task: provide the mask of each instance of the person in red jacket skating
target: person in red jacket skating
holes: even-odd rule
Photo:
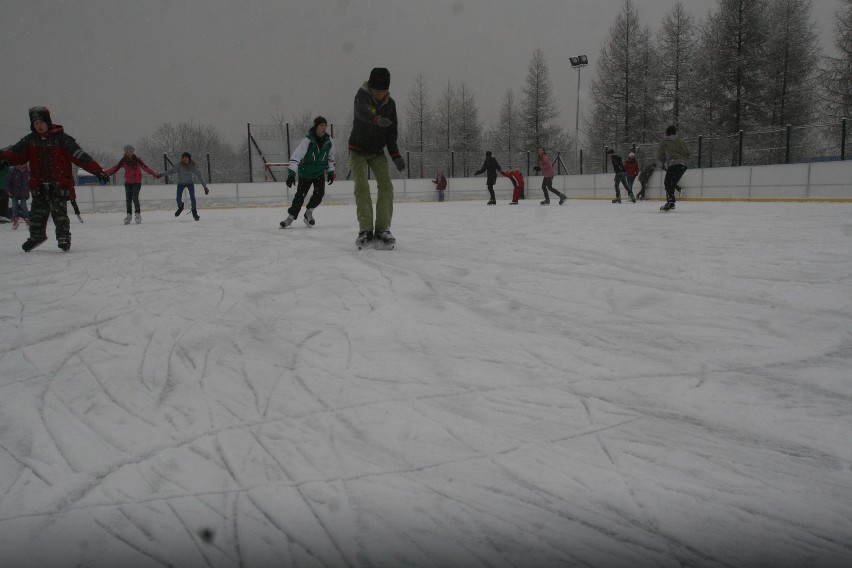
[[[124,145],[124,154],[118,163],[106,170],[106,174],[111,176],[121,168],[125,169],[125,180],[126,208],[127,214],[124,220],[125,225],[129,224],[131,220],[131,216],[135,206],[135,220],[136,224],[141,223],[141,211],[139,199],[139,194],[141,189],[143,177],[143,171],[157,179],[161,177],[158,173],[154,172],[142,159],[136,156],[134,147],[131,145]]]
[[[514,188],[511,204],[518,204],[518,201],[525,188],[524,178],[519,170],[512,170],[508,172],[500,171],[501,175],[507,177],[512,181]]]
[[[27,253],[47,240],[46,231],[48,218],[52,216],[56,230],[57,246],[64,251],[69,251],[71,243],[70,222],[67,211],[68,200],[72,197],[75,184],[71,166],[74,164],[95,175],[104,183],[110,179],[98,162],[80,148],[75,139],[65,133],[63,127],[52,122],[49,110],[41,105],[29,109],[30,128],[32,132],[0,154],[0,159],[13,164],[29,163],[30,171],[29,185],[32,197],[29,239],[21,247]]]
[[[538,156],[538,165],[534,167],[535,172],[540,172],[543,177],[542,186],[542,190],[544,194],[544,199],[540,205],[550,205],[549,191],[559,196],[559,205],[563,204],[567,198],[567,196],[553,188],[553,179],[555,172],[551,162],[544,148],[540,146],[537,150]]]
[[[636,178],[640,172],[640,168],[635,153],[631,152],[627,155],[627,159],[624,163],[624,167],[629,195],[633,193],[633,186]]]

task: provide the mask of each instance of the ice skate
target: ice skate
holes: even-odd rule
[[[22,248],[25,252],[29,252],[44,243],[48,239],[45,237],[38,239],[34,239],[30,237],[22,244]]]
[[[142,221],[140,213],[136,213],[135,216],[135,224],[141,224]]]
[[[182,204],[180,204],[174,215],[175,217],[179,217],[183,211],[184,207],[184,205]]]
[[[559,205],[563,205],[563,203],[567,200],[567,196],[564,194],[560,194],[559,203]]]
[[[71,245],[71,241],[70,236],[66,237],[59,237],[57,243],[58,248],[66,252],[70,249]]]
[[[131,220],[131,215],[129,212],[124,219],[124,225],[126,225],[130,224]]]
[[[373,235],[372,231],[361,231],[358,235],[355,242],[357,248],[360,250],[366,246],[372,241]]]
[[[19,219],[18,217],[14,217],[12,224],[12,228],[16,230],[18,229],[19,225]]]
[[[548,199],[545,200],[540,202],[540,205],[545,206],[550,204],[550,200]]]
[[[199,221],[200,219],[199,215],[197,213],[196,209],[192,209],[191,212],[193,217],[195,221]]]
[[[487,205],[496,205],[496,200],[492,199],[487,202]]]
[[[675,203],[673,202],[668,202],[661,206],[660,210],[665,212],[668,211],[675,209]]]
[[[280,222],[280,228],[284,229],[289,228],[295,219],[292,215],[288,215],[287,219],[284,219],[286,220]]]
[[[636,203],[636,198],[633,193],[629,193],[629,199],[630,199],[632,203]]]
[[[306,209],[304,214],[303,216],[303,220],[306,225],[306,226],[311,227],[315,225],[315,221],[312,214],[313,209]]]
[[[390,231],[380,231],[375,234],[375,247],[381,249],[386,250],[390,250],[394,248],[395,244],[395,239]]]
[[[618,204],[622,203],[622,202],[620,198],[621,197],[617,197],[612,200],[613,205],[614,204]]]

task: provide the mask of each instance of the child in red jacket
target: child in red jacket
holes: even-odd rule
[[[633,193],[633,187],[635,179],[639,175],[640,169],[635,153],[632,152],[628,154],[627,160],[624,163],[625,175],[626,175],[628,191],[629,195]]]
[[[511,204],[518,204],[518,201],[525,188],[524,178],[519,170],[512,170],[508,172],[500,171],[501,175],[507,177],[512,181],[514,188]]]
[[[0,154],[0,159],[13,164],[29,163],[30,171],[29,185],[32,197],[29,239],[21,247],[27,253],[47,241],[46,231],[48,218],[52,216],[54,222],[58,247],[64,251],[70,250],[71,241],[70,222],[67,211],[67,202],[72,196],[75,183],[71,167],[74,164],[95,175],[103,182],[110,180],[98,162],[80,148],[75,139],[65,133],[63,127],[52,122],[49,110],[42,106],[29,108],[30,127],[32,132]]]

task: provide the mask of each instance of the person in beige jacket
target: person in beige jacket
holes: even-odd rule
[[[667,201],[659,210],[668,211],[675,208],[675,188],[687,169],[685,162],[690,156],[690,151],[685,142],[676,136],[676,127],[672,125],[666,129],[666,136],[660,141],[657,157],[666,173],[664,180]]]

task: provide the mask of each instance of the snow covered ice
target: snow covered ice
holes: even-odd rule
[[[144,224],[123,226],[123,212],[85,215],[85,225],[72,218],[72,250],[63,254],[53,238],[30,254],[19,250],[27,232],[1,229],[0,350],[0,551],[3,566],[261,567],[274,566],[712,566],[852,566],[852,203],[679,203],[675,213],[661,214],[658,202],[631,204],[571,200],[561,207],[539,207],[536,195],[517,206],[486,207],[482,202],[397,203],[392,230],[398,241],[395,251],[355,250],[355,205],[323,205],[315,211],[316,226],[278,230],[284,208],[203,209],[200,222],[165,211],[144,211]]]

